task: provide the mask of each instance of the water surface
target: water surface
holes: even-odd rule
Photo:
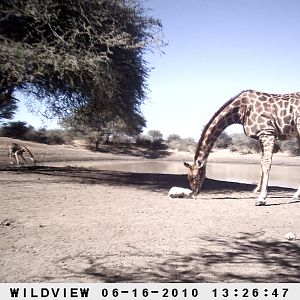
[[[158,160],[152,161],[137,161],[111,160],[109,161],[79,161],[59,162],[47,163],[48,165],[55,166],[66,166],[90,168],[100,170],[105,170],[126,172],[141,173],[177,174],[186,174],[186,169],[181,161],[162,161]],[[207,177],[219,180],[253,184],[257,184],[260,174],[260,164],[255,163],[247,164],[225,163],[217,163],[209,162],[207,166]],[[291,166],[273,165],[271,171],[269,185],[294,188],[296,189],[300,183],[299,166]]]

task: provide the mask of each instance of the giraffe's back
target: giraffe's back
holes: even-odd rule
[[[243,121],[244,130],[246,135],[257,139],[261,134],[273,135],[280,139],[287,139],[297,134],[297,122],[300,126],[300,93],[284,94],[271,94],[252,91],[246,91],[240,95],[241,110],[242,114],[241,118]]]

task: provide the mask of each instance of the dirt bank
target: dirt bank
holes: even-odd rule
[[[290,201],[294,190],[272,186],[266,207],[254,207],[255,197],[252,185],[206,179],[203,192],[195,199],[171,199],[166,196],[169,188],[176,185],[187,187],[186,175],[154,174],[142,174],[112,171],[101,171],[87,168],[57,167],[44,166],[43,162],[50,161],[123,159],[140,160],[159,159],[180,161],[193,158],[191,154],[163,152],[157,153],[136,149],[115,149],[111,152],[92,152],[75,146],[52,146],[27,143],[40,161],[36,166],[15,167],[8,164],[7,145],[11,140],[0,137],[0,282],[217,282],[300,282],[300,240],[286,241],[284,235],[291,230],[300,236],[300,201]],[[259,158],[255,156],[229,156],[223,153],[212,153],[211,160],[216,161],[230,160],[235,163],[250,162],[257,163]],[[276,164],[299,164],[299,159],[281,155],[274,158]]]

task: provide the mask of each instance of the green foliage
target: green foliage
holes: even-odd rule
[[[196,143],[194,139],[192,138],[182,138],[177,134],[170,134],[167,138],[167,144],[169,148],[174,149],[178,151],[183,151],[194,152],[196,147]]]
[[[181,139],[180,135],[176,134],[170,134],[167,138],[167,143],[177,142],[181,140]]]
[[[2,95],[0,92],[0,120],[3,119],[12,119],[17,108],[17,102],[18,100],[6,93]]]
[[[259,153],[260,149],[259,141],[249,138],[243,134],[234,134],[230,137],[232,138],[232,143],[229,147],[230,151],[235,152],[239,152],[243,154]]]
[[[147,134],[147,135],[150,139],[153,142],[157,142],[162,141],[163,137],[162,133],[158,130],[149,130]]]
[[[16,122],[11,122],[3,123],[1,127],[1,136],[4,136],[19,139],[24,139],[24,136],[30,132],[33,128],[32,126],[27,124],[26,122],[18,121]]]
[[[226,132],[222,132],[218,138],[217,139],[214,145],[215,148],[220,148],[225,149],[229,148],[229,147],[232,143],[232,139]]]
[[[18,139],[37,142],[41,143],[52,144],[62,144],[71,143],[73,138],[69,135],[67,131],[57,129],[53,130],[39,129],[41,130],[35,130],[34,127],[22,121],[15,122],[11,122],[3,123],[0,129],[0,136],[3,136]]]
[[[71,140],[66,133],[62,130],[57,130],[47,130],[45,133],[45,143],[52,145],[57,144],[66,144],[71,142]]]
[[[150,137],[140,134],[142,135],[138,135],[136,139],[136,145],[141,147],[150,148],[152,144],[152,142],[150,138]]]
[[[146,133],[148,134],[143,135],[141,134],[137,136],[136,141],[136,145],[139,146],[152,149],[157,149],[155,150],[161,149],[165,149],[166,147],[164,143],[163,142],[163,137],[162,133],[158,130],[150,130]]]
[[[140,114],[139,108],[145,97],[146,85],[145,81],[149,73],[149,69],[143,59],[143,54],[157,46],[161,48],[163,44],[160,38],[161,25],[159,21],[147,16],[138,0],[39,0],[3,0],[0,4],[0,102],[11,101],[13,92],[17,89],[35,96],[29,99],[37,99],[45,104],[47,108],[44,114],[48,116],[54,115],[64,117],[71,115],[85,107],[100,112],[105,110],[121,117],[135,113]],[[34,101],[31,106],[34,110]]]
[[[294,156],[296,156],[300,155],[300,148],[299,141],[297,138],[293,138],[288,140],[283,141],[279,141],[278,143],[279,147],[282,152],[286,152]]]
[[[95,144],[95,149],[98,150],[99,144],[108,142],[110,136],[119,135],[123,135],[134,136],[140,134],[142,131],[142,129],[145,125],[145,121],[144,117],[137,113],[132,112],[122,117],[115,115],[110,112],[105,110],[99,113],[97,110],[91,110],[87,107],[85,109],[78,111],[72,116],[64,119],[61,123],[62,126],[72,130],[77,133],[81,133],[85,135],[88,139],[90,144]]]

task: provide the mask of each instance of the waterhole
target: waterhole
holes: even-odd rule
[[[68,166],[89,168],[99,170],[105,170],[125,172],[142,173],[174,174],[186,174],[186,169],[181,161],[163,161],[159,160],[151,161],[138,161],[110,160],[108,161],[78,161],[58,162],[48,163],[48,165],[60,167],[64,167]],[[257,184],[260,173],[260,165],[256,163],[252,164],[222,163],[217,163],[209,162],[207,166],[207,177],[219,180],[236,182],[253,184]],[[273,165],[271,171],[269,185],[294,188],[297,188],[300,182],[299,170],[299,166],[291,166]]]

